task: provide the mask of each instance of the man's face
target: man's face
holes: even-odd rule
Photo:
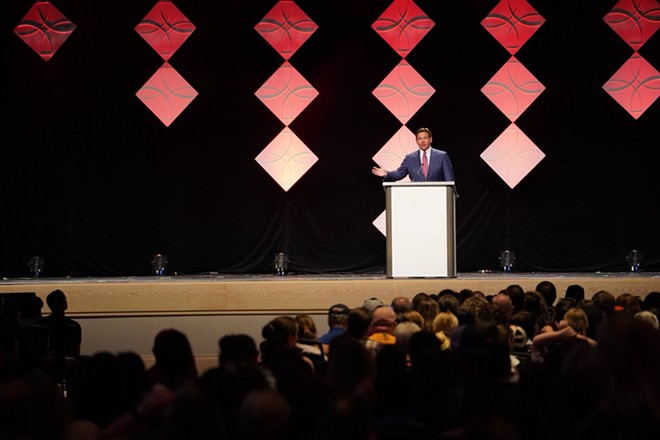
[[[432,138],[427,132],[421,132],[416,135],[416,142],[418,146],[421,150],[426,151],[431,146]]]

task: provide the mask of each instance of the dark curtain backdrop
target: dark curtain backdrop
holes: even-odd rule
[[[402,125],[371,93],[401,59],[370,27],[391,2],[387,0],[300,0],[296,2],[320,28],[289,60],[320,94],[289,126],[320,159],[287,193],[253,160],[284,126],[254,95],[284,60],[253,28],[276,1],[236,0],[229,1],[181,0],[173,2],[197,28],[169,62],[200,94],[169,128],[164,126],[134,94],[164,62],[134,30],[156,0],[114,1],[52,0],[78,28],[49,62],[44,61],[12,32],[34,1],[14,0],[0,2],[1,44],[3,60],[1,214],[0,276],[26,277],[29,256],[45,257],[45,276],[116,276],[149,274],[151,254],[167,253],[170,273],[270,273],[275,252],[288,253],[293,271],[304,273],[385,271],[385,238],[371,223],[386,207],[381,182],[371,174],[372,158]],[[434,146],[450,152],[460,196],[457,202],[458,272],[497,268],[500,249],[515,250],[519,271],[625,271],[627,250],[644,250],[646,270],[660,271],[660,224],[658,162],[660,158],[660,105],[658,101],[636,121],[601,88],[632,54],[632,49],[602,20],[616,0],[545,0],[529,1],[547,21],[515,56],[546,88],[516,123],[547,156],[512,190],[478,157],[511,122],[479,91],[511,56],[480,24],[497,0],[416,1],[436,25],[406,59],[437,90],[406,125],[412,130],[425,125],[434,131]],[[660,70],[660,31],[638,51],[656,68]]]

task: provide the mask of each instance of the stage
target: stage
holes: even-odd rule
[[[625,292],[642,297],[654,290],[660,290],[660,273],[643,273],[459,273],[456,278],[387,278],[385,274],[269,275],[215,275],[146,277],[7,279],[0,280],[0,293],[34,292],[45,301],[49,292],[59,288],[66,293],[69,307],[66,315],[79,321],[83,328],[83,353],[90,354],[104,350],[115,352],[131,350],[140,354],[149,362],[153,338],[162,328],[177,328],[188,335],[202,370],[215,362],[218,338],[227,333],[247,333],[260,342],[261,327],[271,318],[280,315],[310,314],[314,318],[320,334],[327,330],[326,311],[334,303],[343,303],[352,308],[360,306],[366,298],[376,297],[388,304],[396,296],[411,297],[420,292],[435,293],[447,288],[458,291],[465,288],[481,291],[487,295],[496,293],[512,284],[519,284],[526,290],[533,290],[540,281],[548,280],[554,283],[561,298],[569,285],[578,284],[585,288],[587,299],[600,290],[606,290],[616,296]],[[44,305],[43,314],[49,314],[48,308]]]

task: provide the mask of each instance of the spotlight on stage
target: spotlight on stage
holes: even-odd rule
[[[44,264],[44,258],[38,256],[34,256],[29,259],[27,264],[30,275],[35,278],[39,278],[43,270]]]
[[[286,254],[281,252],[275,255],[274,264],[274,268],[277,275],[286,275],[288,269],[289,259]]]
[[[157,253],[153,255],[151,260],[152,270],[153,275],[162,276],[166,274],[167,267],[168,261],[167,256],[162,254]]]
[[[504,250],[500,252],[499,260],[500,262],[500,267],[502,272],[506,272],[510,273],[515,271],[515,251]]]
[[[627,259],[628,265],[630,272],[640,272],[642,269],[643,251],[637,250],[629,250],[626,259]]]

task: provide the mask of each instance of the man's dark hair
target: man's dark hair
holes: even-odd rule
[[[573,284],[568,286],[565,294],[565,298],[570,298],[575,300],[576,304],[585,299],[585,291],[583,287],[577,284]]]
[[[514,314],[523,310],[524,305],[525,301],[525,293],[523,289],[520,285],[515,284],[513,285],[509,285],[506,289],[506,294],[510,296],[512,302],[513,310]]]
[[[59,289],[57,289],[48,294],[46,301],[49,308],[53,311],[57,311],[64,310],[66,306],[66,297],[63,291]]]
[[[546,302],[547,307],[552,307],[555,302],[557,298],[557,291],[555,285],[551,282],[546,280],[540,282],[536,287],[536,291],[542,295]]]
[[[601,290],[592,296],[592,301],[595,306],[600,309],[609,317],[613,313],[615,305],[615,299],[613,295],[607,291]]]

